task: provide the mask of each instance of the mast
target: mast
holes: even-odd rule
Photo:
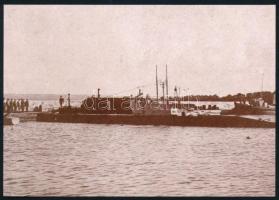
[[[187,88],[188,98],[188,111],[189,109],[189,88]]]
[[[178,103],[180,107],[181,96],[180,98],[180,86],[178,89],[179,93],[178,91]]]
[[[263,85],[264,73],[262,73],[262,78],[261,91],[261,99],[262,97],[263,89]]]
[[[98,93],[97,91],[97,97],[100,98],[100,88],[97,89]]]
[[[157,64],[156,67],[156,97],[158,103],[158,83],[157,70]]]
[[[168,104],[168,77],[167,64],[166,67],[166,81],[165,79],[166,83],[166,92],[167,106]]]
[[[160,83],[162,84],[163,96],[163,105],[165,102],[165,92],[164,87],[165,89],[165,83],[164,82]]]
[[[175,104],[174,102],[175,108],[177,107],[176,104],[177,106],[178,96],[177,92],[177,88],[175,85],[174,90],[174,100]]]

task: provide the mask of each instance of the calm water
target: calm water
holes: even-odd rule
[[[69,196],[94,196],[101,195],[142,196],[159,195],[174,196],[178,195],[187,196],[275,196],[275,129],[205,128],[172,127],[160,126],[134,126],[79,124],[42,123],[28,122],[11,127],[4,127],[4,195]],[[252,139],[245,139],[248,135]]]

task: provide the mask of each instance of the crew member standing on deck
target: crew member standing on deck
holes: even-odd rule
[[[59,99],[60,108],[62,108],[64,101],[64,99],[61,95]]]
[[[71,107],[70,102],[70,93],[68,93],[68,100],[67,98],[68,102],[68,107]]]
[[[17,108],[17,111],[20,112],[20,100],[17,100],[16,104]]]
[[[9,97],[6,101],[6,112],[9,113],[10,111],[10,104]]]
[[[10,99],[9,104],[9,110],[11,114],[13,111],[13,99]]]
[[[40,104],[38,108],[38,112],[42,112],[42,105]]]
[[[13,112],[13,99],[11,99],[9,103],[10,108],[10,112]]]
[[[16,112],[17,110],[16,103],[16,99],[14,99],[13,102],[13,111]]]
[[[22,98],[20,101],[21,111],[24,112],[24,100]]]
[[[29,103],[28,98],[27,100],[26,98],[25,103],[26,110],[28,113]]]

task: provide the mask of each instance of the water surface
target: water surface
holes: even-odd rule
[[[210,128],[188,127],[111,125],[47,123],[26,122],[12,127],[4,127],[4,195],[59,196],[153,196],[275,196],[275,129],[227,128]]]

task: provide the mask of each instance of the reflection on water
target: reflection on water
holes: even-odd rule
[[[178,195],[187,196],[275,196],[275,129],[206,128],[154,126],[134,126],[79,124],[40,123],[28,122],[12,127],[4,127],[4,195],[62,196],[96,196],[100,195],[111,196],[115,195],[122,196],[142,196],[159,195],[174,196]],[[252,139],[246,139],[247,135]]]

